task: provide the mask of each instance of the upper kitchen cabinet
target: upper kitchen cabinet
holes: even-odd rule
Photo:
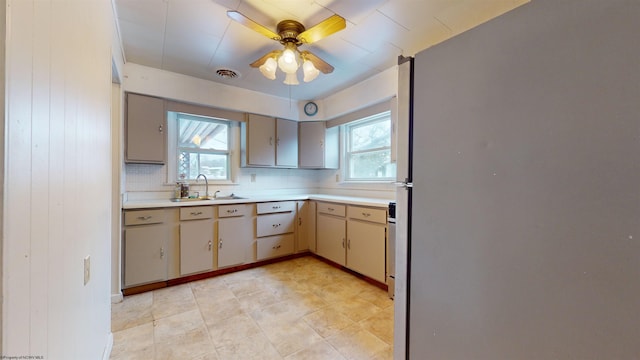
[[[164,164],[166,160],[166,128],[165,103],[163,99],[136,94],[128,93],[126,98],[125,141],[126,145],[125,150],[125,162],[131,163]]]
[[[241,130],[242,134],[241,136],[242,166],[249,167],[272,167],[295,168],[298,164],[298,123],[294,121],[279,119],[253,114],[248,114],[246,122],[242,124]]]
[[[325,122],[320,121],[318,122],[303,122],[299,123],[299,167],[313,169],[339,169],[339,127],[326,128]]]

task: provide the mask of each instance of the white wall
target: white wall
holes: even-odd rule
[[[0,177],[0,204],[3,204],[0,208],[0,239],[0,291],[4,292],[3,273],[4,267],[3,256],[4,232],[3,228],[4,218],[3,213],[4,207],[4,186],[5,182],[4,151],[5,140],[4,136],[5,120],[5,54],[6,18],[6,0],[0,0],[0,39],[4,39],[0,45],[0,84],[3,84],[0,88],[0,169],[2,172],[2,177]],[[0,354],[4,354],[2,345],[4,322],[2,312],[0,312]],[[0,304],[4,301],[0,300]]]
[[[135,92],[215,107],[304,121],[311,120],[324,120],[366,107],[392,98],[397,93],[397,67],[395,66],[373,77],[324,99],[316,100],[320,107],[319,114],[311,119],[300,110],[305,101],[292,105],[289,100],[195,78],[162,70],[131,63],[124,65],[124,91]],[[266,190],[288,192],[318,192],[342,195],[354,195],[392,199],[395,195],[393,185],[387,184],[343,183],[340,170],[319,170],[242,168],[238,170],[237,185],[214,185],[212,189],[245,194],[250,194]],[[129,199],[164,197],[168,198],[173,189],[172,185],[166,183],[166,170],[165,166],[129,164],[125,168],[125,190]],[[256,182],[250,182],[252,173],[256,175]],[[239,165],[239,157],[234,159]]]
[[[5,142],[3,242],[3,355],[12,356],[30,355],[53,359],[100,359],[110,345],[110,252],[111,165],[110,148],[111,64],[112,8],[109,0],[78,1],[9,0],[7,5],[6,86],[7,109]],[[83,286],[83,258],[91,255],[91,281]]]

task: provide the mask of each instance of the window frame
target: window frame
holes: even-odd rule
[[[179,181],[185,181],[189,183],[195,183],[196,179],[187,178],[183,179],[179,179],[179,156],[183,150],[204,154],[226,154],[227,158],[227,179],[208,179],[209,184],[235,184],[235,178],[237,171],[234,156],[235,148],[239,134],[239,125],[237,121],[210,116],[173,111],[167,111],[168,129],[168,135],[169,143],[167,149],[168,153],[167,172],[166,176],[167,184],[174,184]],[[227,150],[199,149],[195,148],[179,147],[179,118],[182,116],[190,120],[197,120],[225,124],[227,127]]]
[[[389,151],[389,165],[394,164],[393,157],[393,124],[391,111],[387,110],[376,114],[352,121],[342,125],[343,141],[343,176],[344,182],[386,183],[395,181],[396,174],[386,177],[352,177],[350,172],[353,155],[369,154],[384,151]],[[375,122],[389,121],[389,145],[380,147],[372,148],[364,150],[351,150],[352,140],[352,131],[361,127],[367,126]]]

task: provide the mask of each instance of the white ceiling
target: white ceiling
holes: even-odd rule
[[[319,99],[359,82],[395,65],[399,55],[410,56],[525,3],[530,0],[115,0],[117,15],[126,61],[287,98],[300,99]],[[347,28],[313,44],[301,46],[301,50],[309,50],[336,68],[332,74],[321,75],[309,84],[301,81],[299,86],[283,85],[284,74],[278,71],[277,80],[268,80],[256,69],[248,65],[268,52],[283,48],[280,44],[229,19],[225,13],[232,8],[275,32],[277,23],[285,19],[297,20],[309,28],[336,13],[347,20]],[[237,78],[225,79],[216,75],[216,69],[232,69],[241,75]]]

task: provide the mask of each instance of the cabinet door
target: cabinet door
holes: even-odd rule
[[[169,232],[167,226],[160,224],[156,225],[132,227],[125,229],[124,260],[124,287],[128,287],[137,285],[166,280],[167,276],[167,266],[168,236]]]
[[[346,219],[319,214],[317,218],[317,254],[341,265],[345,265]]]
[[[184,221],[180,223],[180,274],[183,275],[206,271],[210,271],[214,269],[214,225],[213,220],[194,220],[190,221]]]
[[[218,268],[241,264],[253,260],[250,256],[252,252],[251,246],[253,237],[253,228],[252,219],[248,217],[232,217],[228,218],[219,219],[218,224]]]
[[[276,130],[277,137],[276,138],[276,165],[284,167],[292,167],[294,168],[298,166],[298,122],[289,120],[277,119]]]
[[[355,220],[349,220],[347,230],[347,259],[346,266],[351,269],[357,272],[384,283],[386,270],[385,244],[386,238],[386,225],[382,224],[364,222]]]
[[[309,250],[310,234],[310,224],[308,220],[310,211],[309,210],[310,205],[308,201],[297,201],[297,211],[296,234],[297,241],[296,244],[296,251],[299,252]]]
[[[261,166],[275,166],[275,150],[276,134],[275,119],[268,117],[251,114],[249,116],[247,136],[247,164]]]
[[[299,167],[312,168],[320,168],[324,167],[324,152],[325,130],[325,126],[324,122],[301,122],[299,125]]]
[[[166,138],[165,133],[166,125],[164,105],[164,99],[134,94],[127,94],[126,139],[125,161],[131,163],[151,163],[164,164],[166,159]]]

